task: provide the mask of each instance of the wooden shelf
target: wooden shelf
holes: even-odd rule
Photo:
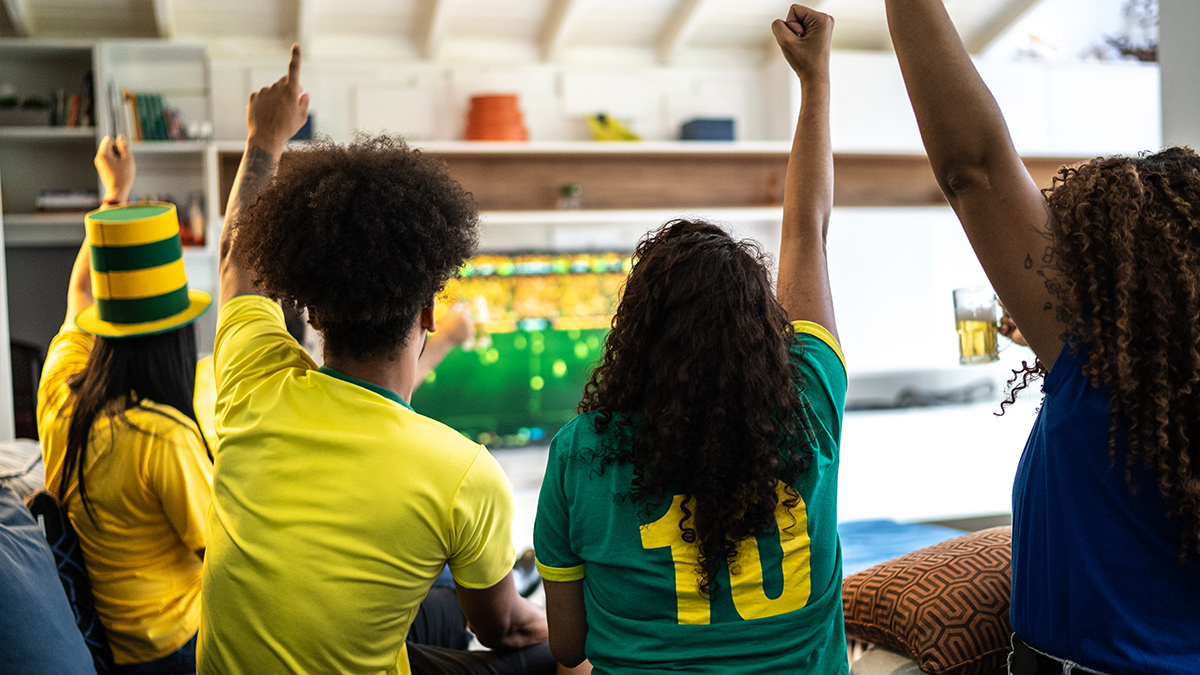
[[[582,187],[581,203],[587,212],[614,210],[636,212],[664,210],[678,212],[755,208],[781,202],[790,143],[777,141],[745,142],[662,141],[658,142],[486,142],[434,141],[414,144],[428,154],[444,160],[450,173],[474,196],[478,208],[486,214],[484,222],[503,224],[522,218],[524,223],[569,224],[575,222],[600,223],[594,220],[577,221],[554,210],[559,187],[572,182]],[[924,206],[946,204],[925,155],[835,153],[835,206]],[[240,141],[218,141],[221,206],[226,203],[244,146]],[[1070,157],[1026,157],[1025,163],[1037,185],[1045,187],[1061,166],[1082,160]],[[513,212],[499,217],[490,214]]]
[[[42,126],[22,127],[24,126],[4,127],[0,126],[0,139],[13,140],[47,141],[64,140],[94,140],[96,132],[94,127],[62,127]]]

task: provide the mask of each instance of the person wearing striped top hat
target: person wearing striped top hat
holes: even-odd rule
[[[197,423],[193,402],[197,352],[193,321],[211,305],[208,294],[188,288],[175,208],[172,204],[152,203],[101,209],[86,216],[86,240],[76,260],[69,283],[67,319],[49,347],[38,396],[38,427],[45,461],[47,486],[64,504],[80,540],[99,615],[107,634],[119,673],[189,673],[195,670],[195,644],[200,614],[200,571],[206,544],[205,519],[211,499],[212,461]],[[133,174],[132,157],[123,139],[104,139],[95,161],[109,190],[106,206],[127,200]]]

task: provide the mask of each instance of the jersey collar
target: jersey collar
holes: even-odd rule
[[[326,366],[321,366],[317,371],[327,375],[364,388],[397,403],[410,410],[414,410],[411,405],[397,394],[391,390],[375,384],[351,376]]]

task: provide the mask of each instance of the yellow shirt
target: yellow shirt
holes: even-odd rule
[[[194,399],[194,405],[198,424],[210,448],[215,448],[217,440],[215,432],[215,408],[216,390],[213,358],[210,354],[197,362]]]
[[[216,427],[218,439],[208,550],[204,564],[203,603],[198,658],[199,673],[409,673],[404,642],[412,617],[446,562],[458,583],[471,589],[492,587],[510,572],[513,561],[511,487],[495,459],[483,448],[440,423],[416,413],[393,392],[317,367],[286,330],[280,307],[262,296],[237,296],[220,309],[215,349],[217,386]]]
[[[118,664],[139,663],[158,659],[178,649],[197,632],[200,619],[200,560],[195,552],[206,547],[205,522],[211,499],[212,466],[195,423],[171,407],[147,401],[125,412],[126,421],[98,415],[89,437],[84,473],[95,522],[85,512],[75,479],[70,480],[65,495],[59,492],[73,399],[67,384],[68,377],[84,369],[95,338],[67,324],[51,343],[39,388],[38,419],[48,487],[66,504],[69,517],[79,536],[99,615]]]

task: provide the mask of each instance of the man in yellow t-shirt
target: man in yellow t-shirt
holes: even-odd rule
[[[287,77],[250,97],[247,147],[231,196],[221,244],[220,307],[215,347],[217,448],[198,651],[199,673],[306,673],[553,672],[544,611],[517,595],[512,581],[511,486],[485,448],[411,409],[408,401],[417,382],[417,360],[433,323],[433,298],[475,247],[477,218],[469,195],[434,162],[394,140],[374,139],[343,147],[327,143],[292,154],[277,173],[285,143],[305,121],[308,99],[299,86],[299,47],[294,47]],[[472,652],[404,641],[421,603],[444,565],[450,566],[462,609],[444,612],[462,633],[468,620],[480,642],[496,651]],[[274,300],[305,308],[324,340],[324,366],[319,368],[286,330],[281,308]]]

